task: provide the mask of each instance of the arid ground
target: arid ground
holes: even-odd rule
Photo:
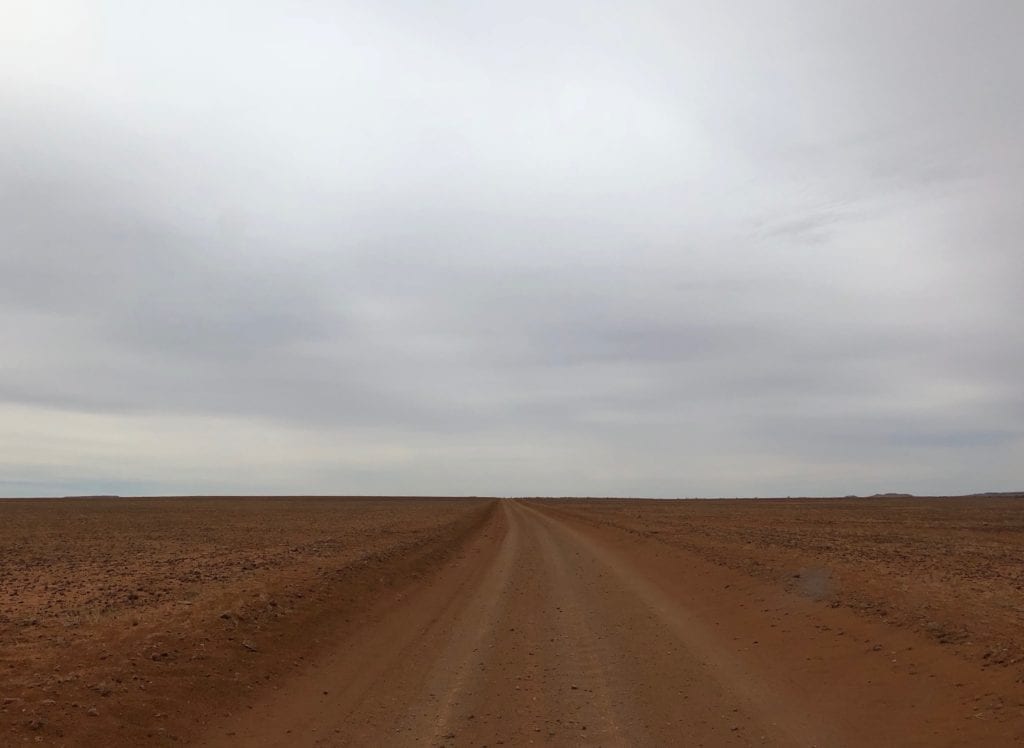
[[[0,500],[0,745],[382,745],[1005,746],[1024,744],[1024,498],[1002,497],[706,501],[249,498]]]

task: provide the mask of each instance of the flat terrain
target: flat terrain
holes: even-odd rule
[[[263,688],[278,686],[285,674],[355,623],[365,601],[443,564],[453,548],[489,514],[488,501],[290,498],[101,499],[0,501],[0,746],[22,741],[61,745],[162,744],[194,740],[202,723],[213,721]]]
[[[993,497],[952,499],[764,500],[699,502],[284,499],[0,501],[0,743],[87,745],[188,743],[210,745],[844,745],[995,746],[1024,744],[1024,499]]]

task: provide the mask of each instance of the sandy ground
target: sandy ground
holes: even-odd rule
[[[42,509],[18,507],[20,530],[2,529],[0,694],[9,743],[270,745],[803,745],[1010,746],[1024,742],[1024,669],[1021,662],[1021,559],[1024,553],[1024,501],[1005,500],[895,500],[732,502],[366,501],[167,502],[160,520],[139,501],[132,520],[116,501],[102,506],[122,523],[127,539],[109,532],[111,550],[82,552],[76,532],[79,505],[53,504],[69,517],[46,545],[33,538],[59,523],[32,518]],[[65,545],[80,560],[108,552],[106,574],[116,567],[114,596],[98,593],[106,576],[79,560],[47,570]],[[123,601],[129,578],[160,579],[163,598]],[[158,554],[139,539],[144,527],[179,540]],[[77,607],[73,617],[47,591],[62,582]],[[203,513],[211,528],[206,546],[188,534]],[[175,576],[162,569],[180,557],[198,560]],[[176,516],[175,534],[163,529]]]
[[[25,742],[77,746],[193,743],[202,726],[280,680],[357,622],[365,603],[444,564],[453,549],[493,511],[489,502],[450,500],[188,498],[184,499],[0,501],[0,746]]]

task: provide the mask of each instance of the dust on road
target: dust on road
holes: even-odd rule
[[[1024,503],[1007,500],[772,502],[659,502],[370,499],[181,499],[133,501],[3,503],[0,533],[0,715],[3,744],[278,746],[322,745],[629,745],[1010,746],[1024,741],[1024,672],[1020,664],[1020,558]]]

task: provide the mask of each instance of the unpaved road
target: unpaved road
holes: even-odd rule
[[[552,745],[1009,746],[1024,742],[1024,687],[1013,668],[986,670],[931,639],[793,593],[653,540],[579,520],[549,504],[502,501],[486,523],[465,540],[457,556],[429,575],[378,602],[360,617],[361,622],[308,666],[276,683],[263,697],[238,713],[208,722],[207,745]]]

